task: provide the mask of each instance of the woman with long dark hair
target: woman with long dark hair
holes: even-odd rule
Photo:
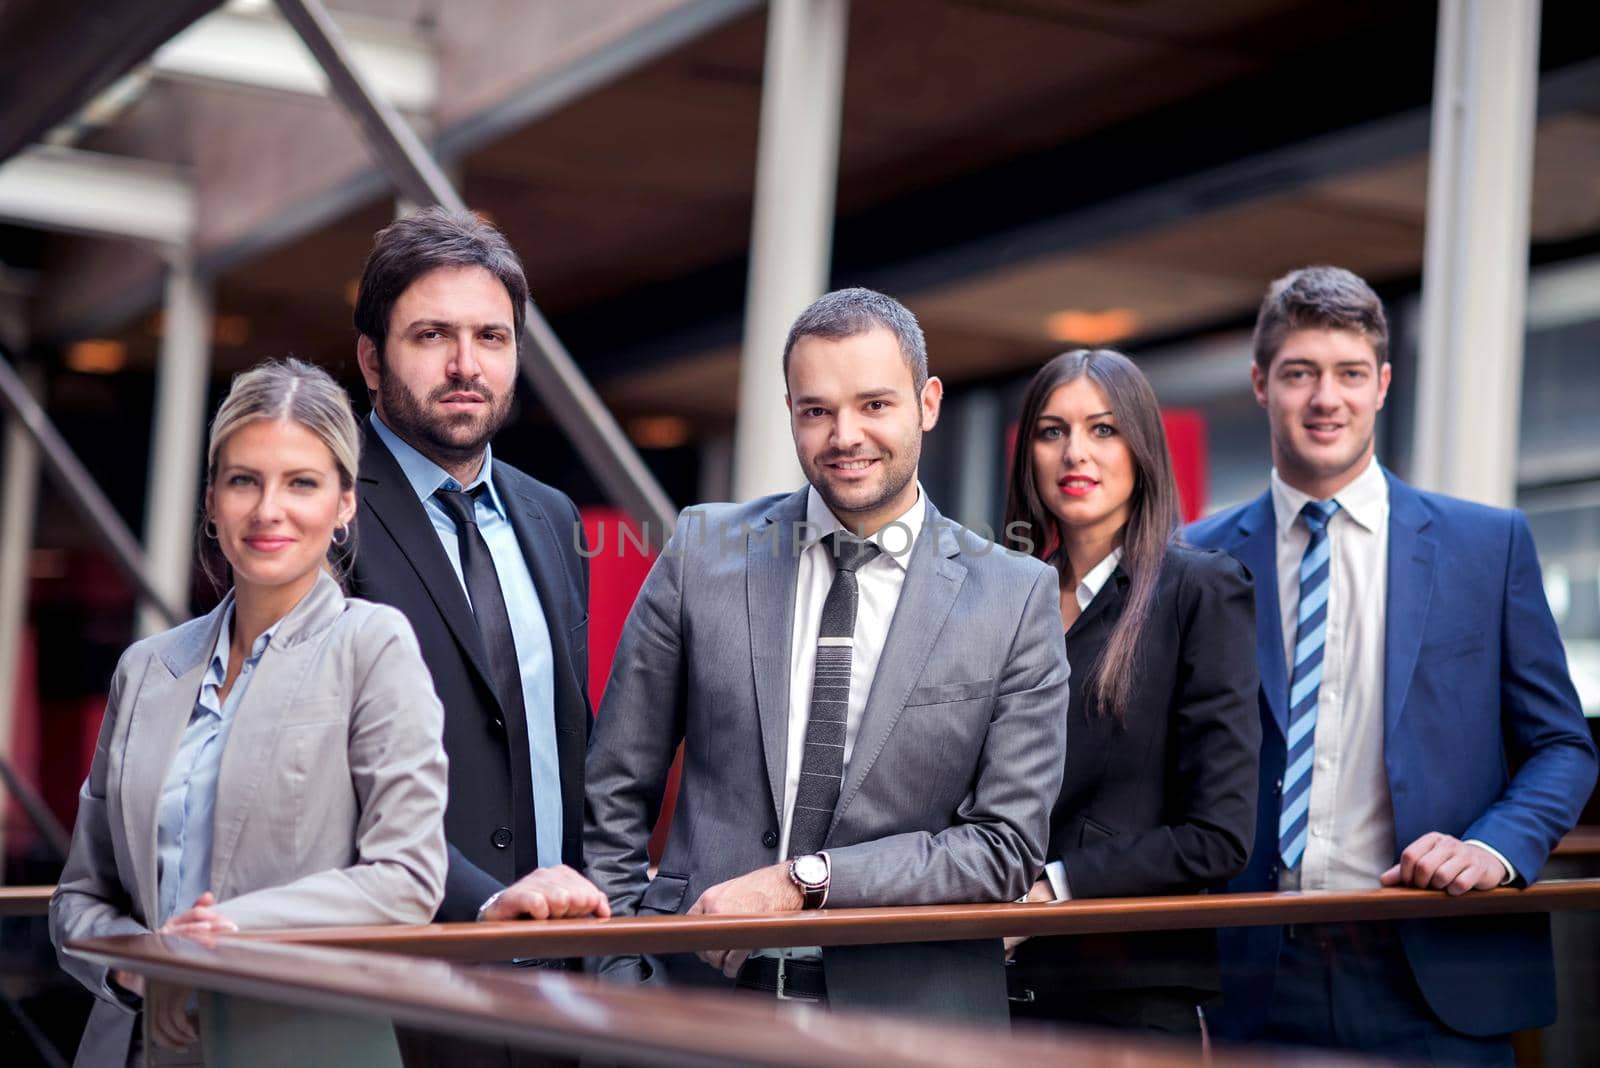
[[[1052,815],[1046,870],[1029,900],[1199,893],[1243,871],[1254,829],[1259,739],[1253,590],[1248,572],[1229,556],[1176,544],[1179,502],[1158,403],[1146,378],[1128,358],[1112,350],[1078,350],[1055,357],[1036,374],[1025,395],[1011,466],[1005,525],[1009,546],[1051,563],[1061,576],[1061,607],[1071,675],[1067,759],[1063,788]],[[1159,1032],[1202,1033],[1204,1006],[1219,994],[1215,935],[1200,931],[1010,941],[1013,1016]]]

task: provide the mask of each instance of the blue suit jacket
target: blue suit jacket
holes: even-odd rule
[[[1384,699],[1385,765],[1393,803],[1397,851],[1431,830],[1486,841],[1511,861],[1521,886],[1536,878],[1553,846],[1574,825],[1596,779],[1596,755],[1548,604],[1530,531],[1522,514],[1415,490],[1385,470],[1390,496]],[[1444,1024],[1466,1034],[1489,1035],[1548,1025],[1555,1017],[1555,986],[1548,916],[1405,922],[1398,927],[1422,996]],[[1279,796],[1286,758],[1287,678],[1278,591],[1273,503],[1270,492],[1247,504],[1191,525],[1184,534],[1192,544],[1229,551],[1255,575],[1263,744],[1256,839],[1250,865],[1230,890],[1276,890]],[[1261,1031],[1269,1005],[1282,928],[1247,928],[1222,931],[1225,1004],[1218,1030],[1245,1039]]]

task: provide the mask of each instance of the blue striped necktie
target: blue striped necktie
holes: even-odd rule
[[[1330,574],[1330,547],[1327,525],[1340,506],[1334,501],[1308,501],[1300,513],[1310,534],[1299,570],[1299,598],[1287,730],[1287,769],[1283,777],[1281,814],[1279,828],[1279,853],[1287,871],[1297,868],[1306,846],[1314,751],[1314,734],[1324,654]]]

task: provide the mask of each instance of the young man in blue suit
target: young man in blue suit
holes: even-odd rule
[[[1343,890],[1405,885],[1458,893],[1533,882],[1555,843],[1573,826],[1596,778],[1596,756],[1548,605],[1529,529],[1523,515],[1416,490],[1376,463],[1373,426],[1391,383],[1382,303],[1362,279],[1340,268],[1310,266],[1271,284],[1256,323],[1252,385],[1269,415],[1274,466],[1269,490],[1252,502],[1190,526],[1187,540],[1234,554],[1255,574],[1263,740],[1257,831],[1251,864],[1230,890]],[[1437,1062],[1511,1064],[1510,1032],[1550,1024],[1557,1012],[1548,916],[1239,929],[1222,931],[1225,1003],[1218,1030],[1233,1037],[1358,1049]]]

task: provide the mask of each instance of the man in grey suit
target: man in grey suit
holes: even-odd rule
[[[796,320],[784,349],[788,416],[809,486],[791,494],[686,511],[632,608],[614,663],[587,764],[585,845],[589,874],[619,914],[764,913],[816,908],[1006,901],[1021,898],[1041,870],[1048,822],[1064,765],[1068,673],[1054,572],[1035,560],[1010,554],[941,517],[917,482],[921,438],[938,420],[943,384],[928,375],[923,335],[910,311],[881,293],[852,289],[824,295]],[[746,988],[837,1004],[1001,1022],[1007,1018],[1001,942],[996,940],[606,959],[600,969],[609,976]],[[685,759],[676,811],[657,876],[647,873],[646,845],[679,741]]]

